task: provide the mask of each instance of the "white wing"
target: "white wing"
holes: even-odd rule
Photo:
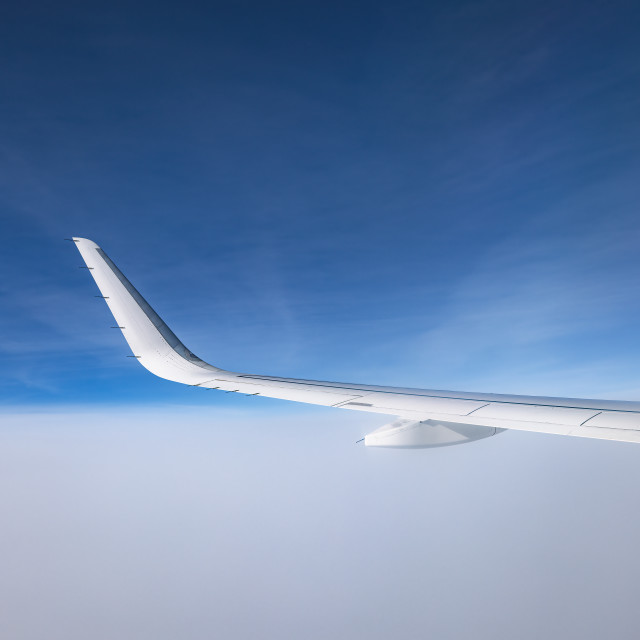
[[[370,446],[412,447],[438,446],[461,443],[493,435],[505,429],[511,429],[634,442],[640,442],[640,402],[631,402],[490,394],[389,387],[297,379],[232,372],[209,365],[188,350],[126,278],[98,245],[86,238],[73,239],[135,357],[147,369],[160,377],[186,384],[214,389],[396,416],[396,420],[367,436],[364,443]]]

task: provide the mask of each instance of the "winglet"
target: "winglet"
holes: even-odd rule
[[[100,247],[89,239],[75,237],[72,238],[114,317],[133,353],[148,370],[161,377],[188,384],[195,384],[211,378],[211,373],[223,371],[206,363],[192,353],[178,338]]]

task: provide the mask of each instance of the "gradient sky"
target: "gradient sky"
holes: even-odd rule
[[[13,3],[0,13],[0,487],[3,514],[0,632],[8,638],[186,638],[325,637],[552,638],[638,637],[635,602],[640,516],[635,508],[640,449],[632,445],[511,432],[466,447],[416,452],[367,451],[355,441],[386,418],[198,390],[157,379],[125,356],[129,353],[72,244],[62,238],[79,235],[97,241],[192,351],[219,367],[277,375],[444,389],[640,400],[640,257],[640,10],[634,2],[268,2]]]

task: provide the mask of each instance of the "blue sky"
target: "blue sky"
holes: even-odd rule
[[[635,2],[485,2],[303,3],[13,3],[0,18],[0,306],[0,500],[11,528],[1,552],[14,559],[0,586],[11,605],[4,635],[22,640],[43,637],[36,620],[48,620],[65,639],[83,637],[83,619],[70,615],[77,601],[90,622],[107,616],[103,637],[209,637],[224,624],[229,638],[256,637],[239,603],[245,600],[263,637],[404,637],[430,628],[436,637],[553,637],[633,637],[636,558],[629,551],[640,524],[629,508],[640,476],[634,446],[518,433],[440,452],[368,452],[352,443],[381,424],[381,418],[262,399],[203,392],[156,378],[132,361],[75,249],[64,237],[81,236],[97,241],[192,351],[216,366],[268,374],[416,387],[640,400],[639,294],[640,110],[640,12]],[[496,621],[485,612],[498,600],[510,613]],[[465,620],[458,619],[460,601],[473,603]],[[566,604],[566,594],[578,590],[584,599]],[[42,618],[26,614],[34,597]],[[210,597],[225,603],[211,610]],[[621,542],[603,550],[602,540]]]
[[[65,236],[82,235],[98,241],[195,353],[222,366],[280,374],[432,387],[526,391],[564,395],[638,393],[637,282],[639,89],[637,81],[640,60],[631,4],[529,5],[500,2],[385,5],[268,3],[152,7],[146,4],[12,8],[3,24],[2,235],[3,303],[3,403],[156,402],[158,392],[178,402],[192,402],[192,392],[153,380],[126,358],[124,340],[108,331],[110,320]]]

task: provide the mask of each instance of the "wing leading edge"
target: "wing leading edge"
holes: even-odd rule
[[[511,429],[632,442],[640,442],[640,402],[630,402],[474,393],[390,387],[287,378],[232,372],[211,365],[194,355],[176,336],[98,245],[85,238],[73,238],[86,265],[111,311],[135,358],[150,371],[159,377],[194,386],[320,405],[396,416],[397,420],[368,435],[364,443],[370,446],[405,447],[441,446],[461,443],[493,435],[505,429]]]

